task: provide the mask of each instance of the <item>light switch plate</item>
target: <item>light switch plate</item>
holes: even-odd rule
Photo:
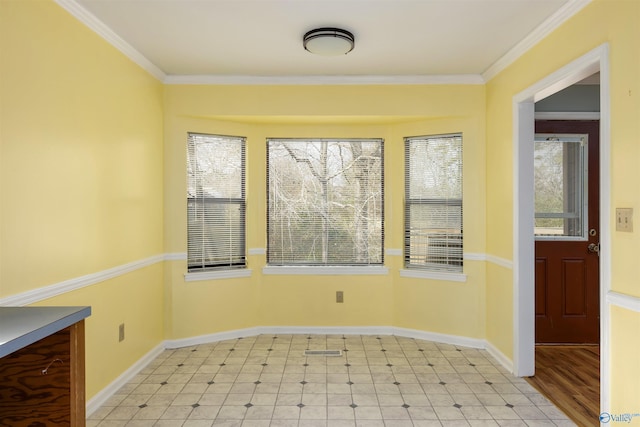
[[[629,232],[633,232],[633,208],[616,208],[616,231]]]

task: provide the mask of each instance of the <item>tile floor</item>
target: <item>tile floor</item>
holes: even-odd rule
[[[87,427],[132,426],[171,426],[332,427],[477,426],[574,426],[573,422],[521,378],[513,377],[484,350],[394,336],[326,335],[261,335],[165,351],[88,418]],[[342,350],[342,356],[304,356],[305,349]]]

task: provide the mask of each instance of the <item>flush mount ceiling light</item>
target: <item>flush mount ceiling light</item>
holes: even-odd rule
[[[348,31],[336,28],[321,28],[308,31],[303,38],[303,45],[306,50],[312,53],[325,56],[334,56],[346,54],[353,50],[355,40],[353,34]]]

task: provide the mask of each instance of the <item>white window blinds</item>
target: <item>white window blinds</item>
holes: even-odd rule
[[[450,272],[462,272],[463,256],[462,197],[462,134],[457,134],[405,138],[405,242],[404,253],[405,267]]]
[[[189,133],[188,138],[187,166],[188,182],[187,194],[188,232],[188,271],[193,272],[214,269],[244,268],[246,264],[245,245],[245,138]]]
[[[271,265],[381,265],[383,261],[383,141],[379,139],[327,140],[269,139],[268,143],[268,238],[267,261]]]

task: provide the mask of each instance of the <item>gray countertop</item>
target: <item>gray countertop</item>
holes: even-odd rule
[[[41,339],[57,332],[91,315],[91,307],[0,307],[0,357],[3,357],[23,348]]]

